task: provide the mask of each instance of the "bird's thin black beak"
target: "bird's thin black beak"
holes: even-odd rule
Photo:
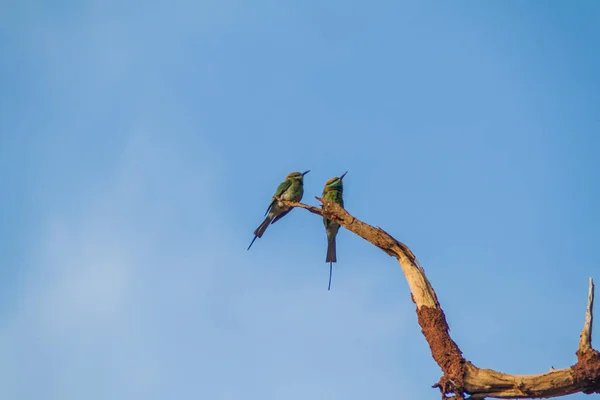
[[[303,171],[302,176],[303,176],[311,171],[309,170],[308,170],[304,172]]]
[[[349,172],[347,171],[345,172],[343,172],[345,173],[341,175],[339,179],[340,179],[340,180],[344,178],[344,176]]]

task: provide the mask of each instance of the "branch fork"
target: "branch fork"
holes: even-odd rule
[[[321,208],[297,202],[291,202],[276,198],[287,206],[303,208],[314,214],[325,217],[338,223],[348,230],[363,238],[389,255],[397,259],[406,278],[411,292],[411,297],[416,306],[418,321],[435,361],[441,368],[443,375],[433,387],[439,388],[443,399],[453,397],[458,400],[464,400],[466,395],[473,400],[489,397],[498,398],[541,398],[556,397],[580,392],[588,394],[600,392],[600,353],[592,348],[592,333],[594,286],[590,277],[585,321],[576,355],[578,360],[573,366],[557,370],[553,368],[548,372],[536,375],[512,375],[477,367],[464,358],[459,347],[450,337],[448,324],[435,292],[417,258],[405,244],[397,240],[382,229],[365,223],[350,214],[336,203],[317,197],[315,198],[322,204]]]

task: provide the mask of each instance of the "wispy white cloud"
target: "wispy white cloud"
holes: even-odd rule
[[[219,173],[207,155],[208,165],[189,158],[175,141],[155,136],[149,130],[133,134],[116,175],[103,187],[95,186],[81,198],[86,199],[74,209],[49,211],[39,243],[31,244],[32,264],[21,291],[15,312],[0,330],[0,370],[7,381],[0,390],[2,398],[97,399],[190,397],[213,398],[335,398],[361,398],[375,392],[390,393],[390,386],[410,386],[409,382],[388,378],[395,368],[383,368],[389,349],[395,349],[402,336],[402,322],[411,319],[412,309],[396,306],[383,307],[371,298],[373,283],[366,275],[345,281],[346,290],[328,293],[323,285],[286,278],[285,287],[279,286],[267,266],[252,264],[228,246],[237,226],[219,206],[215,183]],[[307,261],[300,257],[285,264],[291,270],[305,268]],[[275,263],[283,256],[278,251],[271,251]]]

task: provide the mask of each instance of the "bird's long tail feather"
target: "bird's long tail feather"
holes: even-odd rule
[[[336,240],[335,236],[328,238],[328,244],[327,249],[326,262],[330,262],[330,272],[328,289],[329,291],[331,286],[332,268],[332,264],[333,262],[337,262],[336,255]]]
[[[256,239],[262,237],[262,236],[271,222],[273,216],[269,215],[268,215],[258,228],[253,232],[255,236],[247,249],[248,250],[250,249]]]
[[[254,242],[257,238],[258,236],[255,235],[253,239],[247,249],[247,251],[250,249]]]

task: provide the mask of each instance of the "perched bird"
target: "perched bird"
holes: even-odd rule
[[[328,290],[330,291],[332,270],[332,263],[337,262],[336,255],[336,238],[339,228],[339,224],[331,221],[327,218],[323,218],[327,236],[328,242],[326,261],[330,263],[330,273]],[[328,180],[325,185],[323,192],[323,198],[337,203],[342,207],[344,207],[343,196],[343,179],[347,172],[347,171],[339,177],[335,177]]]
[[[265,214],[266,218],[258,228],[254,232],[255,236],[247,249],[248,251],[256,239],[262,237],[268,226],[285,216],[292,209],[274,198],[279,197],[284,200],[297,202],[301,200],[303,195],[303,176],[311,171],[309,170],[302,173],[298,172],[289,173],[284,182],[279,185]]]

